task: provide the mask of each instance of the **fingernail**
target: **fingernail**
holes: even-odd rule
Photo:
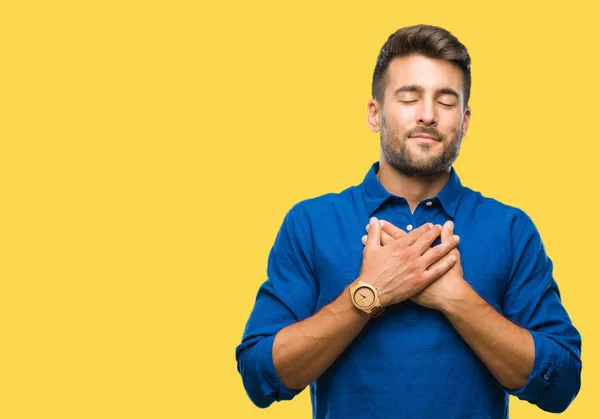
[[[452,238],[457,242],[461,241],[460,240],[460,237],[457,235],[453,235]]]
[[[429,228],[433,228],[434,224],[433,226],[433,223],[430,222],[426,224]]]
[[[363,243],[367,241],[367,236],[366,235],[362,237],[361,240]]]
[[[380,220],[380,226],[383,227],[384,225],[384,221],[382,220]]]
[[[448,221],[448,229],[449,227],[450,231],[453,231],[454,229],[454,223],[452,221]]]
[[[441,230],[442,228],[443,227],[439,224],[436,224],[436,227]]]
[[[370,224],[367,224],[366,227],[366,231],[368,231],[370,226]]]
[[[373,217],[371,217],[370,220],[370,224],[373,224],[377,222],[377,218]]]
[[[450,258],[452,262],[456,262],[457,258],[456,260],[456,256],[452,255],[451,254]]]

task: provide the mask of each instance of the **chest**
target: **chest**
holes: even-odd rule
[[[511,267],[510,244],[500,228],[489,228],[489,223],[480,224],[476,220],[457,217],[453,220],[455,224],[455,233],[462,237],[458,247],[466,280],[486,301],[500,311]],[[317,310],[337,298],[347,285],[351,283],[360,275],[364,248],[360,238],[366,234],[365,226],[369,223],[368,215],[351,220],[347,217],[343,222],[323,226],[323,233],[315,244],[315,262],[317,279],[319,286],[319,298],[317,304]],[[392,223],[405,231],[409,231],[427,222],[443,225],[449,218],[443,211],[433,211],[419,218],[417,213],[410,215],[389,211],[376,216]],[[415,316],[419,310],[415,310],[407,316]],[[439,244],[439,239],[434,242],[433,246]]]

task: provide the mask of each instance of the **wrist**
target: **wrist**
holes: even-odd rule
[[[351,300],[357,310],[367,313],[372,318],[379,316],[384,311],[384,307],[381,303],[378,291],[376,287],[359,277],[359,278],[348,287]]]
[[[470,287],[466,281],[463,281],[459,287],[456,290],[441,301],[436,309],[443,313],[447,317],[453,317],[469,309],[470,305],[475,304],[481,299],[477,293]]]
[[[333,301],[330,305],[324,307],[324,309],[327,309],[333,312],[336,316],[340,316],[349,319],[360,319],[364,318],[368,320],[369,315],[363,311],[356,308],[352,300],[351,292],[350,291],[351,287],[358,283],[358,279],[344,288],[343,292],[339,295],[337,299]]]
[[[375,283],[372,279],[364,276],[359,276],[356,280],[352,285],[356,285],[360,281],[364,282],[376,288],[379,301],[381,305],[385,308],[392,304],[391,297],[386,293],[381,290]]]

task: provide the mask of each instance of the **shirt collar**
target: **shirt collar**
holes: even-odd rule
[[[366,209],[369,217],[389,198],[395,196],[387,191],[381,184],[376,175],[379,169],[379,162],[375,162],[367,173],[361,185]],[[440,202],[441,206],[448,215],[454,218],[456,210],[463,188],[459,178],[453,166],[450,177],[447,183],[434,199]]]

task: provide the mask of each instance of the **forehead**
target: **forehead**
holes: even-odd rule
[[[433,59],[418,55],[394,58],[390,63],[387,72],[386,96],[393,93],[397,89],[403,86],[410,85],[417,85],[422,86],[427,91],[435,91],[440,89],[449,88],[456,90],[462,97],[463,93],[463,75],[460,68],[448,61],[439,59]]]

